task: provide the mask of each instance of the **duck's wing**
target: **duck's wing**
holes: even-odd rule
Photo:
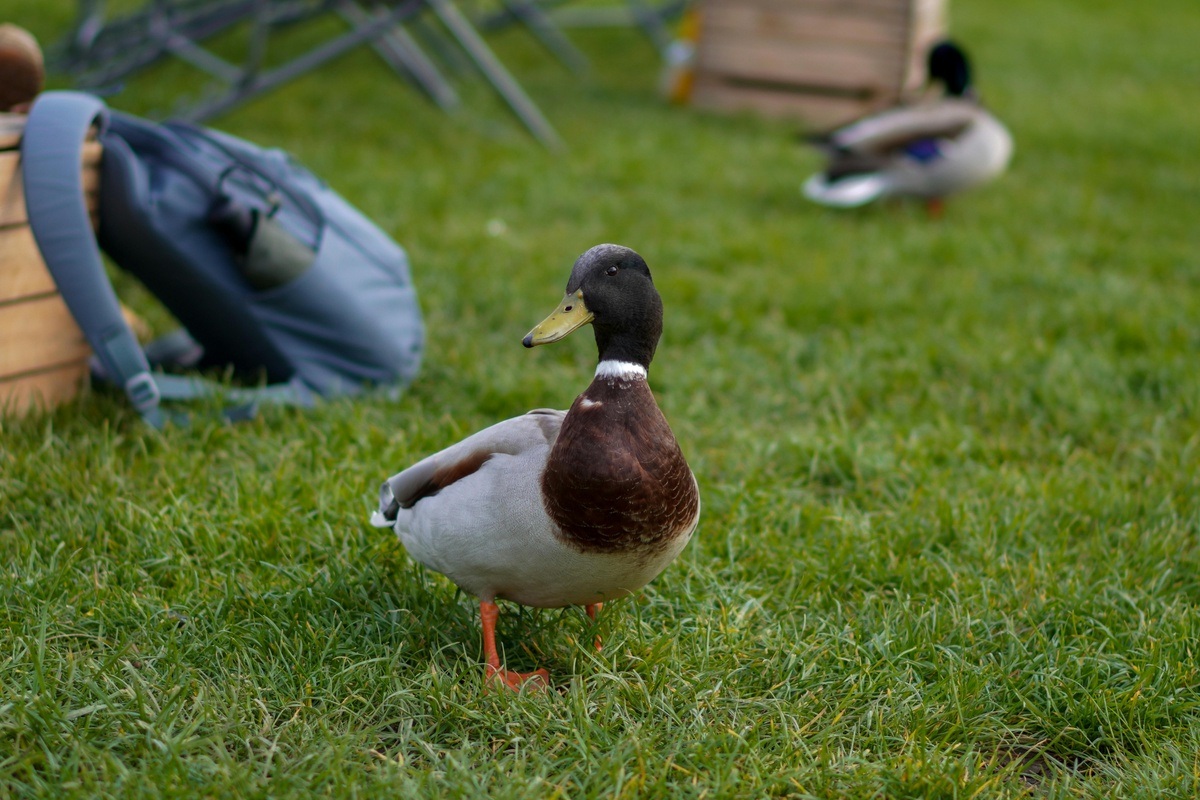
[[[371,524],[377,527],[392,527],[401,508],[411,508],[422,499],[435,495],[448,486],[474,473],[494,454],[518,455],[533,447],[548,448],[556,439],[566,412],[552,409],[537,409],[490,426],[390,477],[381,486],[378,510],[372,515]]]
[[[865,118],[836,131],[827,138],[835,161],[840,157],[883,157],[904,150],[913,143],[925,139],[953,138],[959,135],[977,119],[981,109],[976,103],[960,99],[950,99],[924,105],[894,108]]]

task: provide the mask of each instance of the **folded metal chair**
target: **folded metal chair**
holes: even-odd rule
[[[568,41],[562,28],[633,26],[640,29],[651,41],[660,53],[665,55],[672,38],[666,23],[680,15],[691,0],[626,0],[606,6],[589,5],[577,7],[568,0],[501,0],[503,8],[480,18],[479,27],[486,31],[496,30],[513,24],[523,24],[542,39],[541,29],[552,29],[556,40]],[[543,41],[549,49],[567,64],[568,58],[563,56],[561,47]]]
[[[217,92],[176,112],[176,116],[196,122],[213,118],[295,79],[361,45],[370,45],[394,71],[412,82],[440,107],[450,110],[459,104],[458,95],[403,25],[433,15],[533,135],[552,150],[564,146],[557,133],[451,0],[147,0],[137,10],[108,19],[104,0],[80,0],[78,23],[58,51],[57,66],[75,77],[77,87],[105,92],[128,76],[164,58],[176,58],[207,74],[218,85]],[[333,13],[348,24],[348,30],[281,64],[267,68],[266,53],[271,36],[285,27]],[[243,59],[237,63],[216,54],[207,44],[237,26],[249,26],[250,35]]]

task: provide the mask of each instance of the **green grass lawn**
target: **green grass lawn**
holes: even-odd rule
[[[629,29],[573,33],[595,64],[590,78],[570,77],[517,30],[489,38],[571,146],[564,156],[539,149],[478,82],[462,81],[467,107],[452,118],[432,108],[364,50],[212,124],[294,153],[409,248],[430,338],[423,374],[401,400],[336,401],[311,412],[273,410],[237,427],[206,419],[155,434],[117,397],[97,391],[51,413],[0,426],[0,796],[667,797],[1193,797],[1200,793],[1200,431],[1200,15],[1193,0],[1147,3],[954,0],[951,28],[973,51],[981,89],[1018,145],[1010,174],[930,221],[919,207],[894,204],[840,214],[805,203],[798,186],[819,161],[794,143],[792,125],[667,107],[656,97],[657,55]],[[583,612],[504,609],[500,639],[511,667],[548,666],[558,691],[532,697],[484,692],[476,605],[441,576],[415,566],[392,535],[365,524],[381,478],[476,429],[537,406],[566,407],[588,381],[596,352],[588,334],[530,352],[519,339],[558,302],[573,258],[602,240],[631,245],[649,261],[668,314],[651,381],[699,479],[705,509],[694,544],[640,596],[605,607],[598,656]],[[113,106],[148,113],[197,85],[190,71],[167,66],[134,81]],[[50,41],[71,19],[72,0],[17,0],[4,13]],[[127,298],[163,329],[163,314],[126,284]]]

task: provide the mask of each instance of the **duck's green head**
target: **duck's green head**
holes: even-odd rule
[[[654,286],[648,266],[640,255],[627,247],[611,244],[602,244],[591,248],[576,260],[567,284],[565,296],[558,308],[526,335],[522,343],[527,347],[559,341],[585,324],[591,323],[594,329],[600,360],[626,361],[648,366],[654,354],[662,329],[663,312],[661,299]]]
[[[964,50],[953,41],[943,40],[932,47],[929,52],[927,62],[929,79],[943,82],[947,95],[957,97],[969,96],[972,92],[972,78],[969,60]]]

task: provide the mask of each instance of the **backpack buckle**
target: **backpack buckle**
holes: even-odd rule
[[[158,405],[160,398],[160,392],[150,373],[142,372],[130,378],[124,385],[124,390],[139,413],[144,414]]]

